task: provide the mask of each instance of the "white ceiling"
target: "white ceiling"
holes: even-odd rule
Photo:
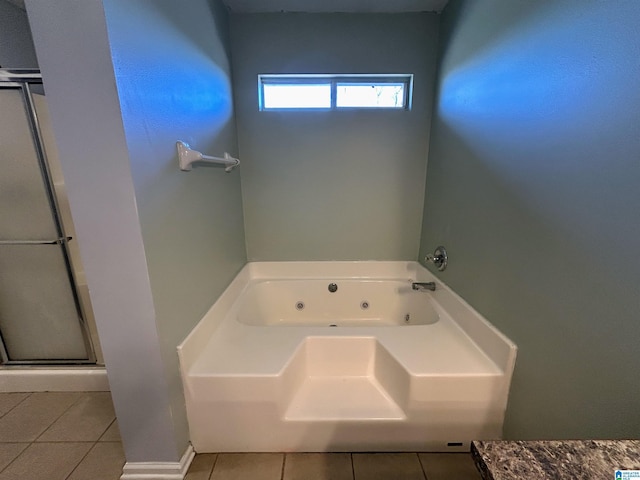
[[[378,12],[382,13],[407,12],[441,12],[449,0],[223,0],[232,12],[245,13],[278,12],[298,12],[319,13],[342,12],[358,12],[365,13]]]

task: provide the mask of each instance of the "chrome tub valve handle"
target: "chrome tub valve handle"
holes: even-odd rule
[[[429,254],[425,258],[425,263],[432,262],[436,266],[439,271],[443,271],[446,269],[448,262],[448,258],[446,250],[444,246],[438,246],[435,250],[433,255]]]

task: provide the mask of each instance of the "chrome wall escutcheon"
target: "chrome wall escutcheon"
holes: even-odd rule
[[[433,255],[429,254],[425,257],[425,262],[432,262],[436,266],[439,271],[443,271],[446,269],[448,262],[448,258],[446,250],[444,246],[438,246],[435,250]]]

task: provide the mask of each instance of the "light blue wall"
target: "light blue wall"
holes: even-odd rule
[[[127,462],[177,462],[184,449],[176,432],[153,301],[124,128],[109,45],[103,2],[99,0],[43,2],[38,0],[27,0],[26,4],[47,96],[52,126],[55,136],[76,234],[106,364],[111,393],[119,423]]]
[[[26,12],[5,0],[0,0],[0,65],[3,68],[38,68],[38,64]]]
[[[136,197],[156,315],[156,320],[179,446],[185,447],[189,439],[176,347],[202,317],[246,262],[240,179],[240,169],[226,174],[223,169],[197,168],[188,173],[180,172],[177,165],[175,142],[181,139],[207,154],[222,156],[224,151],[237,155],[237,143],[230,77],[227,12],[218,1],[194,0],[179,2],[172,0],[105,0],[106,18]]]
[[[237,111],[248,258],[253,260],[415,260],[418,250],[435,67],[438,17],[433,14],[251,14],[232,16],[232,45],[234,92]],[[258,112],[257,75],[261,73],[413,73],[415,84],[412,111]]]
[[[636,438],[640,429],[640,355],[640,254],[640,61],[640,2],[629,0],[610,2],[574,0],[523,1],[500,0],[452,1],[443,14],[437,101],[432,129],[420,258],[440,243],[449,247],[450,267],[439,276],[520,346],[506,423],[507,438]]]
[[[175,142],[181,139],[208,153],[237,152],[228,60],[226,12],[218,1],[194,0],[187,3],[170,0],[100,0],[45,2],[27,0],[27,7],[40,62],[65,181],[110,382],[110,386],[128,462],[178,462],[187,447],[189,437],[176,348],[246,262],[239,171],[226,175],[222,169],[196,169],[188,174],[178,171]]]

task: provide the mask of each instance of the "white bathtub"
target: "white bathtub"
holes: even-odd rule
[[[192,443],[197,452],[300,451],[468,451],[470,440],[500,438],[517,347],[422,266],[414,262],[263,262],[247,264],[184,342],[178,346]],[[436,292],[412,291],[411,282],[436,281]],[[338,288],[329,292],[330,283]]]

